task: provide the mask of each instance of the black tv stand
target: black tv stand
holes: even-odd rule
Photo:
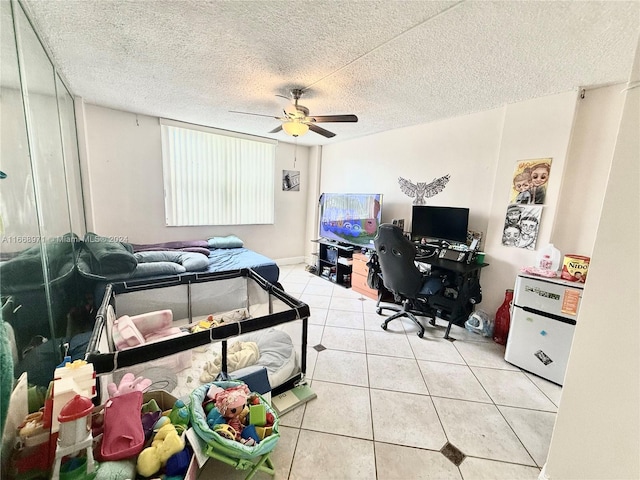
[[[318,243],[319,247],[317,254],[316,274],[321,277],[349,289],[351,285],[352,267],[354,246],[352,245],[333,240],[321,238],[322,239],[312,240],[314,243]]]

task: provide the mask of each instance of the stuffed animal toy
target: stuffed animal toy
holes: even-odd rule
[[[146,448],[139,454],[137,462],[137,471],[143,476],[148,477],[157,473],[167,462],[172,455],[182,451],[185,447],[185,440],[179,436],[174,425],[169,423],[160,428],[157,432],[150,447]]]
[[[151,380],[141,377],[135,377],[135,375],[131,373],[126,373],[120,381],[118,385],[112,382],[113,383],[108,384],[107,389],[110,397],[121,395],[135,391],[144,391],[152,384]]]
[[[236,432],[236,440],[240,440],[243,427],[242,422],[249,410],[246,404],[250,392],[247,385],[243,384],[235,387],[228,388],[215,394],[215,403],[216,407],[225,420],[227,424],[231,426]]]

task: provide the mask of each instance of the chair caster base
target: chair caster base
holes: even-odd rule
[[[381,328],[384,330],[387,330],[388,327],[386,322],[381,324]]]
[[[420,330],[417,334],[419,338],[423,338],[424,336],[424,334],[425,332],[421,330],[421,332]]]

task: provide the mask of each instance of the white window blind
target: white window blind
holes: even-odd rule
[[[275,154],[276,142],[255,137],[186,124],[162,119],[161,123],[166,222],[169,226],[264,224],[274,224]]]

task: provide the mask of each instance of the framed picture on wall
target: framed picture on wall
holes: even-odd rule
[[[283,191],[300,191],[300,172],[295,170],[283,170],[282,179],[283,187]]]
[[[502,245],[505,246],[529,249],[534,251],[538,235],[542,211],[543,207],[539,206],[513,204],[508,206],[503,229]]]
[[[547,184],[549,180],[552,158],[540,158],[517,161],[515,167],[511,185],[509,203],[514,204],[544,204],[546,195]]]

